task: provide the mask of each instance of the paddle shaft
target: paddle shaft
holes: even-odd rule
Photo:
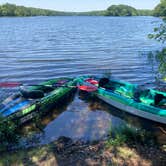
[[[53,85],[49,85],[35,84],[26,84],[14,82],[3,82],[5,83],[0,83],[0,87],[6,88],[11,87],[9,88],[20,86],[32,86],[47,87],[75,87],[75,88],[78,86],[73,86],[61,85],[57,84]]]
[[[44,87],[56,88],[60,87],[73,88],[77,88],[84,91],[91,92],[96,91],[97,89],[97,87],[92,86],[94,85],[89,86],[91,85],[86,86],[88,85],[79,85],[75,86],[69,85],[62,85],[60,84],[50,85],[34,84],[25,84],[14,82],[3,82],[5,83],[0,83],[0,87],[7,88],[13,88],[19,86],[33,86],[31,87],[35,86]]]

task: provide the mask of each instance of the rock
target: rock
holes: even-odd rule
[[[57,142],[59,143],[68,144],[73,143],[72,139],[64,136],[62,136],[58,138]]]

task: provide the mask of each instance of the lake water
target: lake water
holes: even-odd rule
[[[143,82],[152,80],[153,76],[151,71],[151,67],[148,63],[146,57],[141,57],[142,53],[146,53],[150,51],[154,51],[161,48],[161,44],[148,39],[147,36],[152,31],[155,26],[161,23],[161,19],[152,17],[32,17],[28,18],[0,18],[0,72],[1,70],[0,80],[7,81],[39,82],[43,80],[49,79],[62,76],[76,76],[84,74],[101,74],[111,70],[112,74],[118,78],[130,81]]]
[[[24,83],[38,83],[42,81],[57,77],[66,76],[72,77],[89,74],[102,75],[106,73],[111,73],[116,78],[140,84],[154,81],[157,67],[153,67],[149,62],[146,55],[151,51],[160,50],[163,46],[162,44],[147,38],[148,34],[153,32],[153,28],[159,25],[163,21],[159,18],[149,17],[76,17],[47,17],[9,18],[0,18],[0,82],[11,81],[18,81]],[[110,124],[119,124],[124,123],[124,119],[116,116],[111,113],[110,108],[105,109],[104,103],[97,103],[101,106],[93,109],[96,111],[89,110],[89,103],[82,100],[77,95],[73,102],[65,108],[63,112],[56,118],[48,122],[44,129],[45,133],[42,139],[45,143],[55,139],[64,134],[73,138],[85,139],[100,138],[107,134]],[[2,96],[7,96],[8,91],[13,92],[9,89],[0,89]],[[88,132],[81,132],[83,129],[82,125],[84,125],[84,129],[88,128]],[[75,126],[70,132],[66,132],[73,126]],[[102,128],[102,133],[97,132]],[[95,134],[91,132],[93,132],[96,125]],[[95,126],[91,128],[87,127],[92,126]],[[67,119],[69,120],[67,124]]]

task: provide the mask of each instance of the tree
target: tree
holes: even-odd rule
[[[64,15],[73,15],[73,13],[67,12],[60,12],[52,10],[41,9],[37,8],[27,7],[21,6],[17,6],[13,4],[6,3],[6,4],[0,6],[0,16],[47,16]]]
[[[70,15],[91,16],[127,16],[146,15],[152,15],[151,12],[153,11],[149,10],[136,10],[135,8],[125,5],[114,5],[110,6],[107,10],[96,11],[84,12],[63,12],[51,10],[42,9],[29,7],[19,6],[17,6],[13,4],[6,3],[6,4],[0,6],[0,16],[63,16]]]
[[[166,0],[161,0],[160,4],[157,5],[154,10],[154,16],[158,16],[156,17],[161,16],[166,16]]]
[[[130,6],[124,5],[113,5],[111,6],[107,9],[106,14],[108,16],[134,16],[138,15],[138,13],[136,9]]]
[[[137,9],[137,12],[139,16],[152,16],[153,14],[153,10],[143,9]]]
[[[6,3],[7,4],[2,5],[0,9],[1,9],[1,15],[4,16],[13,16],[14,14],[15,8],[16,10],[16,5],[14,5]]]
[[[154,28],[154,34],[149,34],[149,38],[154,39],[160,42],[165,43],[166,41],[166,18],[165,20],[166,14],[166,0],[161,0],[160,4],[155,7],[154,11],[154,15],[156,16],[160,16],[164,17],[163,19],[163,23],[159,25],[159,27]],[[159,80],[160,78],[160,77],[165,78],[166,76],[166,48],[161,49],[163,50],[156,52],[158,53],[153,54],[153,56],[158,64],[158,71],[160,75],[159,76]]]
[[[163,23],[159,25],[161,26],[154,28],[154,34],[149,34],[149,38],[151,38],[156,39],[156,40],[161,42],[164,43],[166,42],[166,0],[162,0],[159,2],[161,3],[157,5],[154,10],[154,15],[157,16],[161,16],[165,17],[163,19]]]

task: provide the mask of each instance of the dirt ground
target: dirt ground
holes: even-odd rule
[[[56,141],[50,144],[34,148],[30,148],[28,149],[5,153],[0,155],[0,166],[8,165],[17,166],[15,165],[35,166],[39,165],[40,166],[70,166],[68,165],[77,166],[107,166],[113,165],[120,166],[166,166],[166,146],[156,147],[152,146],[152,147],[147,146],[135,145],[126,145],[114,147],[106,147],[106,141],[94,142],[88,143],[84,143],[80,141],[72,141],[70,138],[62,137]]]

